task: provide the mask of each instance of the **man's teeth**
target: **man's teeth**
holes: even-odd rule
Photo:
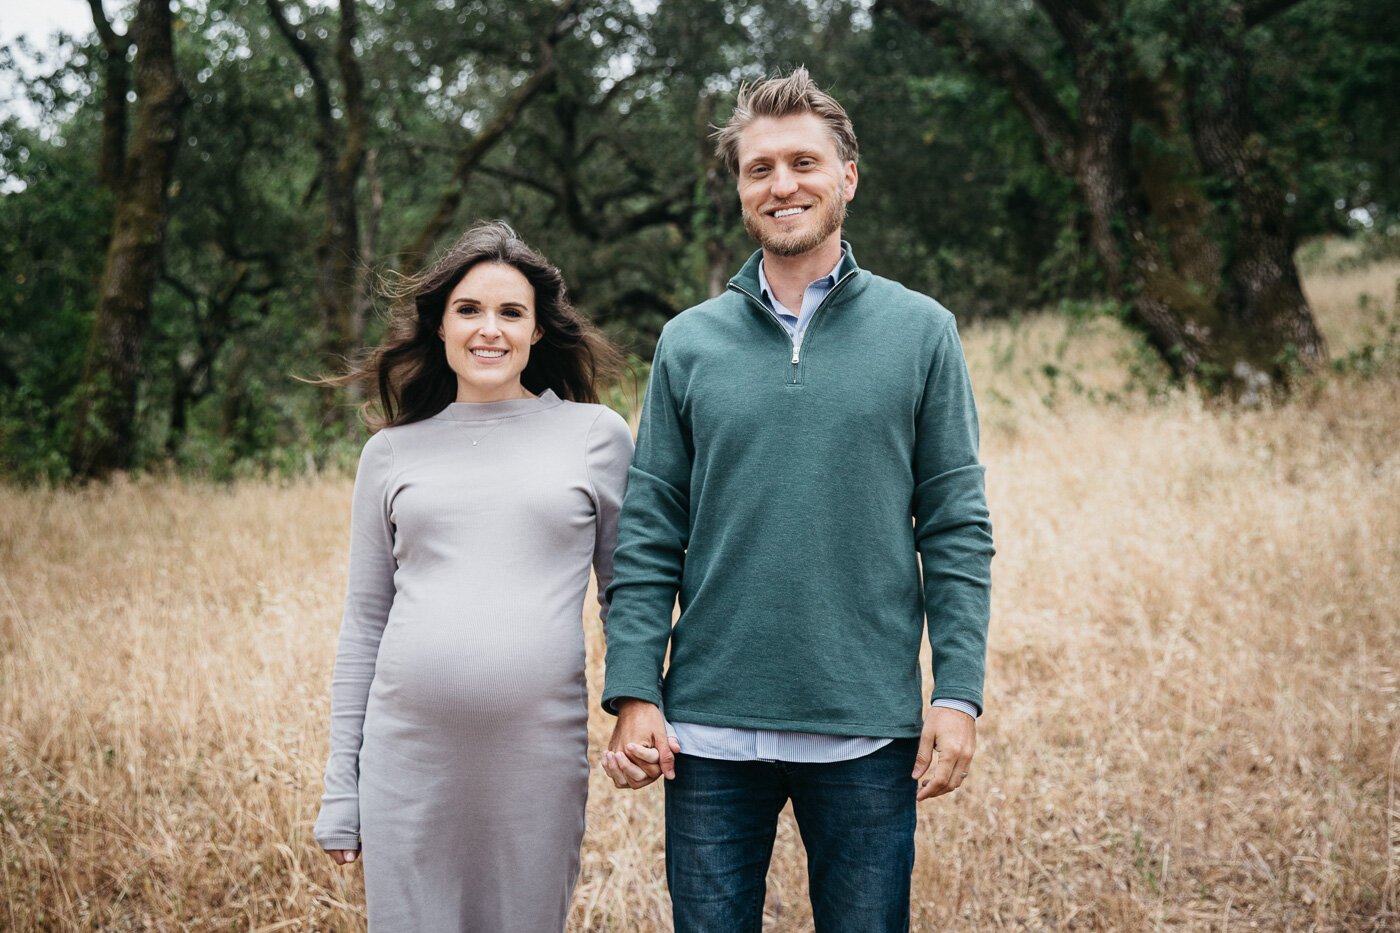
[[[775,218],[781,218],[795,215],[802,212],[806,208],[798,207],[793,207],[779,210],[774,213]]]
[[[474,349],[470,351],[475,356],[492,359],[501,357],[505,355],[505,350],[499,350]]]

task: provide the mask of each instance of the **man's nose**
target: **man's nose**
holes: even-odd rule
[[[779,167],[774,171],[772,186],[772,193],[774,197],[785,198],[794,194],[797,190],[796,175],[784,167]]]

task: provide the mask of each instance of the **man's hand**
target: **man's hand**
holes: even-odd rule
[[[357,858],[359,854],[357,850],[326,850],[327,854],[334,860],[337,865],[343,866],[354,862]]]
[[[958,788],[968,775],[976,743],[976,723],[974,718],[961,711],[943,707],[929,707],[926,714],[913,774],[914,779],[918,780],[928,774],[927,778],[921,781],[916,797],[920,801],[945,794]],[[936,750],[937,762],[929,771]]]
[[[680,750],[679,742],[667,735],[664,718],[656,705],[642,700],[629,698],[618,700],[618,717],[608,750],[604,752],[602,762],[604,770],[617,787],[636,789],[646,786],[664,774],[668,780],[675,778],[674,753]]]

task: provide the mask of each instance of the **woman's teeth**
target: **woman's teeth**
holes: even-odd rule
[[[474,349],[470,351],[472,355],[484,358],[491,359],[499,358],[505,355],[505,350],[492,350]]]

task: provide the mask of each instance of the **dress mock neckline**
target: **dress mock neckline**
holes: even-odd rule
[[[435,417],[457,421],[467,422],[496,420],[530,414],[550,409],[563,403],[551,389],[546,389],[537,397],[532,397],[480,403],[466,402],[451,402]]]

